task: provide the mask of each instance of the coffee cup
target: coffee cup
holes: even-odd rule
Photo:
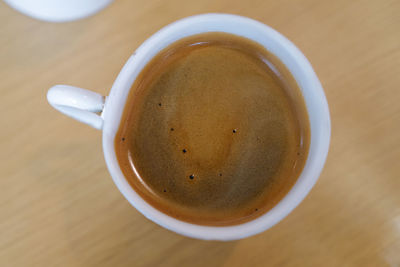
[[[104,97],[94,92],[79,88],[65,85],[57,85],[49,89],[47,96],[49,103],[57,110],[77,120],[103,131],[102,139],[104,155],[108,169],[117,187],[129,202],[146,217],[156,223],[174,232],[190,237],[208,240],[233,240],[248,237],[267,230],[287,216],[307,195],[316,182],[323,168],[328,153],[330,138],[330,118],[328,105],[321,85],[310,63],[296,46],[275,30],[257,21],[241,16],[225,14],[203,14],[182,19],[165,27],[146,40],[132,55],[125,64],[114,83],[108,96]],[[156,209],[142,198],[131,186],[124,175],[118,163],[114,144],[114,140],[119,127],[130,89],[136,78],[149,61],[167,46],[185,37],[206,32],[223,32],[247,38],[261,45],[278,58],[288,69],[300,87],[306,106],[310,124],[310,145],[306,163],[296,183],[282,200],[270,210],[261,216],[243,224],[228,226],[208,226],[189,223],[172,217]]]

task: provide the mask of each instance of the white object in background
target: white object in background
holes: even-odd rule
[[[104,8],[113,1],[111,0],[3,0],[8,4],[15,9],[24,14],[31,17],[41,20],[55,22],[64,22],[69,21],[76,20],[87,17],[94,14],[98,12]]]
[[[310,63],[296,46],[275,30],[257,21],[244,17],[225,14],[204,14],[183,19],[175,22],[165,27],[146,40],[133,54],[122,69],[114,83],[108,96],[105,101],[101,116],[86,114],[93,108],[95,112],[99,112],[104,100],[96,93],[89,93],[85,90],[64,86],[55,86],[49,89],[47,96],[51,105],[57,107],[63,106],[67,108],[61,111],[70,116],[93,126],[103,131],[103,150],[108,169],[116,185],[129,202],[146,217],[165,228],[186,236],[208,240],[233,240],[247,237],[267,230],[287,216],[306,196],[314,185],[320,175],[326,159],[329,147],[331,131],[329,109],[322,86]],[[210,31],[230,33],[250,39],[262,45],[281,60],[293,75],[300,87],[306,104],[310,121],[311,139],[307,161],[299,178],[288,194],[274,207],[263,215],[251,221],[237,225],[229,226],[206,226],[193,224],[179,220],[164,213],[152,206],[133,189],[122,172],[117,159],[114,142],[131,87],[138,75],[151,59],[167,46],[181,39],[192,35]],[[87,103],[83,103],[86,96],[90,99]]]

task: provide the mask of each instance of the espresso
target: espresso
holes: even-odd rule
[[[151,205],[162,212],[181,220],[196,224],[221,226],[239,224],[253,219],[264,214],[278,203],[289,191],[296,182],[306,162],[310,140],[309,122],[304,101],[297,83],[283,64],[259,44],[244,38],[224,33],[205,33],[186,38],[174,43],[157,54],[141,72],[132,86],[115,140],[117,159],[124,174],[134,190]]]

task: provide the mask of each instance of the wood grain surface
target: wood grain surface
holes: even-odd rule
[[[383,1],[256,0],[212,0],[194,1],[172,0],[116,0],[109,7],[92,17],[79,21],[59,24],[42,22],[23,16],[0,1],[0,266],[285,266],[400,266],[400,1]],[[146,219],[125,200],[111,180],[102,155],[101,132],[66,117],[51,108],[46,100],[47,88],[60,83],[74,85],[107,94],[120,69],[133,51],[148,37],[163,26],[183,17],[206,12],[222,12],[244,15],[261,21],[275,28],[294,42],[310,60],[324,87],[330,107],[332,120],[332,143],[326,166],[316,186],[300,206],[277,226],[257,236],[234,242],[208,242],[183,237],[162,228]]]

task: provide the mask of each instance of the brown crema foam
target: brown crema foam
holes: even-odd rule
[[[175,42],[157,54],[141,72],[132,86],[115,140],[117,158],[123,173],[134,190],[151,205],[162,212],[178,219],[195,224],[220,226],[240,224],[254,219],[264,214],[277,204],[290,190],[297,180],[306,162],[310,140],[309,121],[304,101],[299,86],[285,66],[262,46],[246,38],[224,33],[214,32],[191,36]]]

